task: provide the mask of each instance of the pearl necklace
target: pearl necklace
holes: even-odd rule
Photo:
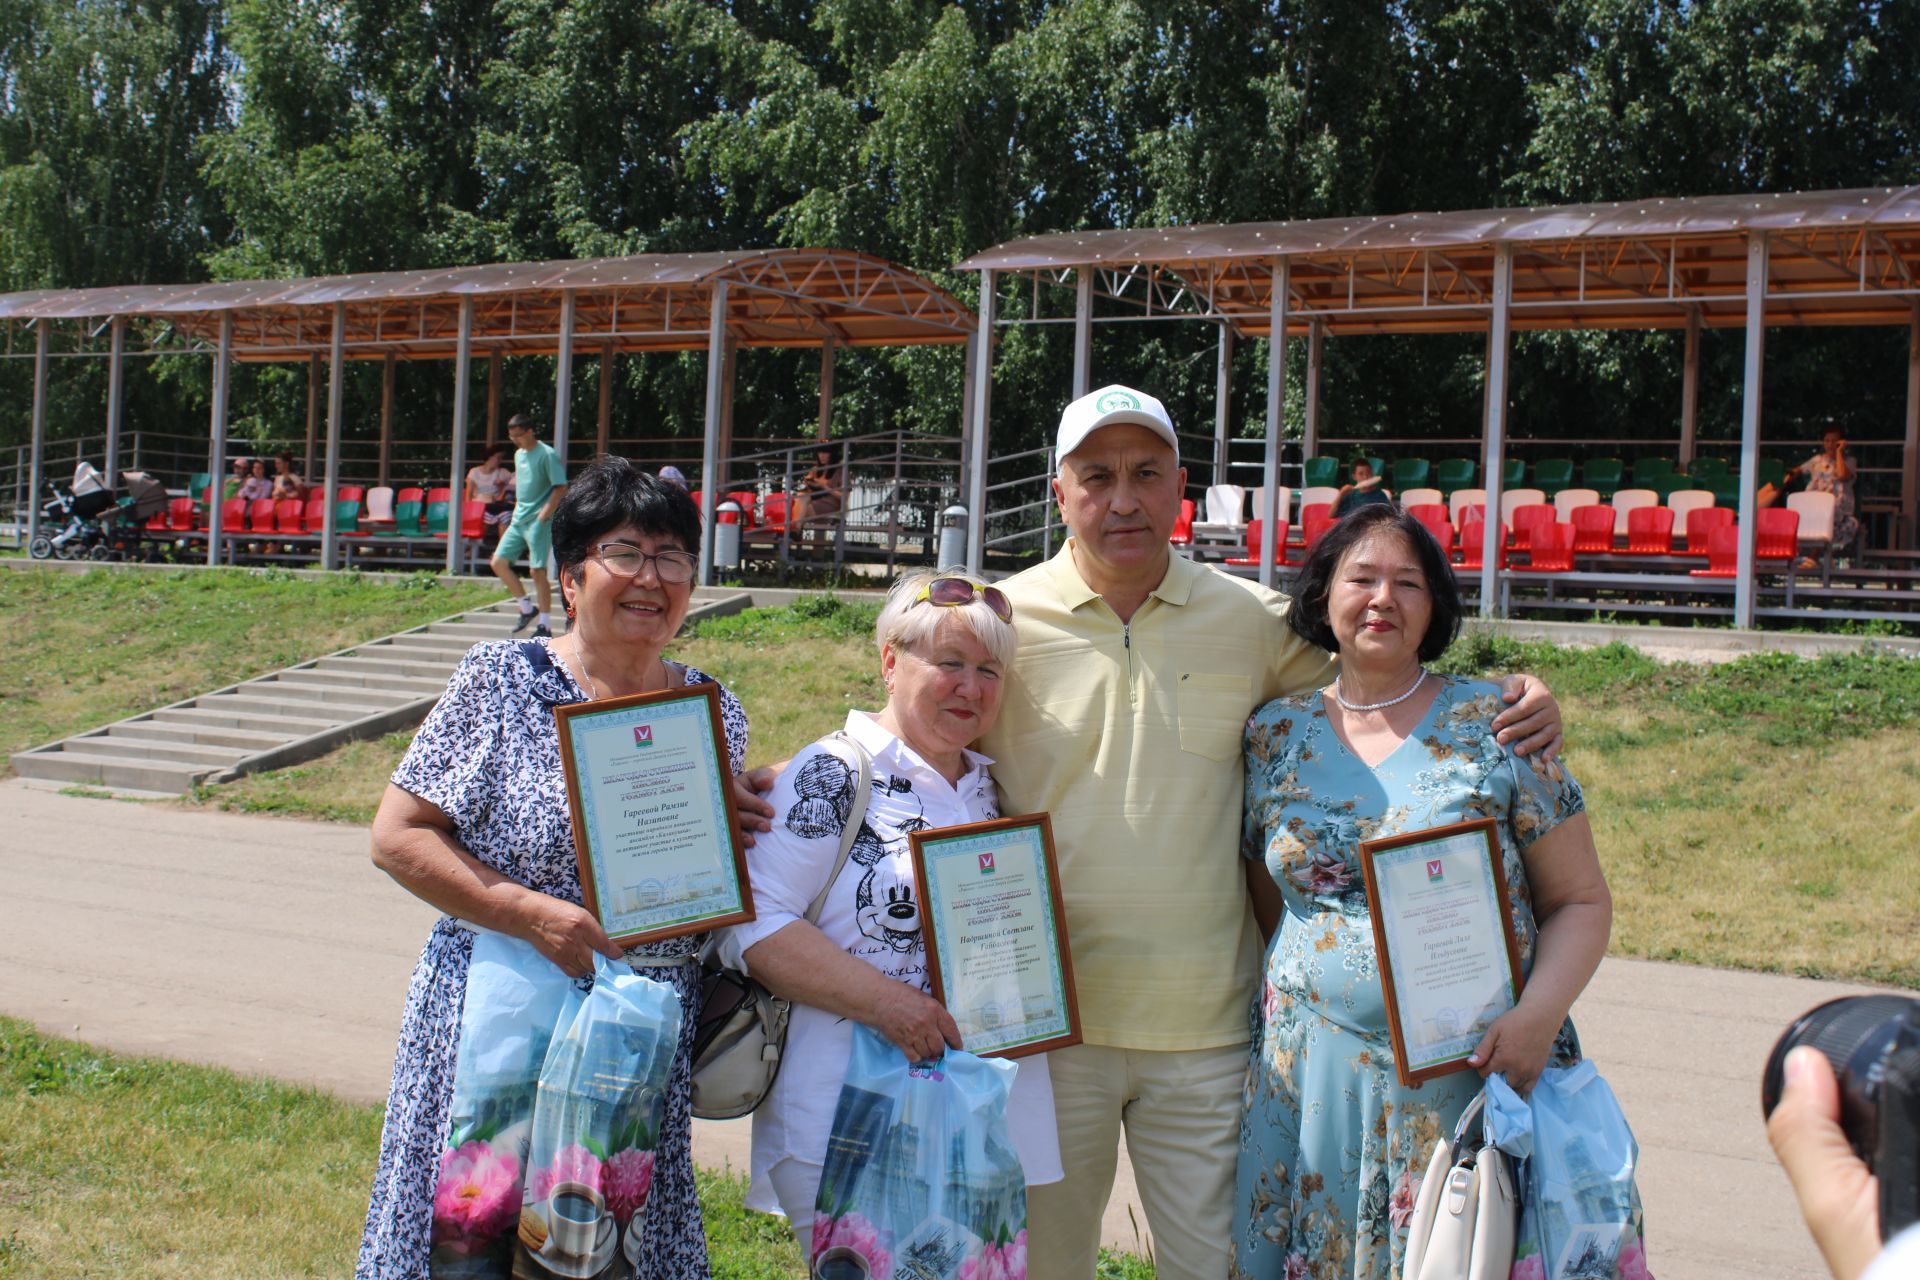
[[[1342,696],[1341,679],[1337,675],[1334,685],[1334,695],[1337,702],[1346,710],[1358,712],[1367,712],[1380,710],[1391,707],[1407,700],[1420,688],[1428,674],[1422,666],[1414,683],[1400,695],[1383,701],[1370,704],[1361,704],[1350,702]]]

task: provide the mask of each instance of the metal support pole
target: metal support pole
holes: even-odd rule
[[[460,572],[462,556],[461,524],[464,505],[464,478],[468,436],[468,411],[474,299],[468,296],[461,299],[455,362],[455,375],[449,487],[450,491],[446,569],[450,576]]]
[[[1902,498],[1902,522],[1906,541],[1904,550],[1920,549],[1920,303],[1915,303],[1909,329],[1909,342],[1907,362],[1907,392],[1901,490]]]
[[[1231,423],[1232,414],[1231,401],[1234,335],[1232,327],[1223,321],[1219,332],[1216,372],[1216,404],[1213,461],[1213,484],[1229,483]]]
[[[1076,400],[1091,391],[1091,341],[1093,268],[1084,267],[1077,270],[1072,398]]]
[[[738,342],[730,331],[726,337],[723,362],[722,400],[719,427],[719,436],[721,451],[721,469],[728,480],[732,477],[731,463],[735,452],[734,429],[734,416]]]
[[[395,355],[390,350],[383,359],[380,417],[380,431],[377,472],[379,486],[390,486],[393,416],[396,390],[397,364]]]
[[[321,368],[320,355],[316,352],[310,354],[308,363],[306,428],[302,475],[310,480],[315,474],[319,416],[319,387]],[[383,471],[381,483],[386,483]],[[220,473],[216,473],[216,480],[221,479]]]
[[[1305,385],[1304,425],[1302,445],[1302,459],[1303,473],[1305,460],[1316,455],[1318,446],[1322,362],[1325,322],[1315,319],[1309,326],[1308,357]]]
[[[553,447],[558,455],[564,474],[568,465],[568,447],[572,388],[574,326],[576,297],[571,290],[562,293],[559,340],[556,375],[556,398],[553,428]]]
[[[1512,279],[1512,247],[1504,242],[1495,245],[1493,307],[1489,335],[1485,390],[1484,479],[1486,493],[1479,608],[1481,617],[1492,618],[1500,612],[1498,593],[1502,545],[1500,516],[1504,473],[1504,453],[1508,389]]]
[[[607,343],[601,350],[598,370],[597,437],[596,451],[598,456],[605,456],[611,453],[610,427],[612,379],[614,353],[612,343]]]
[[[1757,476],[1762,415],[1766,299],[1769,243],[1765,234],[1752,234],[1748,240],[1746,291],[1746,339],[1742,400],[1742,425],[1737,522],[1739,536],[1734,615],[1734,626],[1750,630],[1755,618],[1755,526],[1757,518]]]
[[[491,349],[488,355],[487,395],[485,447],[490,452],[499,445],[500,437],[500,425],[502,358],[499,349]]]
[[[964,506],[972,489],[971,473],[972,463],[971,445],[974,417],[976,363],[974,359],[979,336],[977,332],[969,334],[963,349],[963,377],[961,415],[959,426],[958,483],[953,501]]]
[[[110,335],[110,354],[106,430],[104,450],[104,470],[109,486],[118,485],[120,444],[123,404],[123,364],[126,317],[116,316],[111,320]],[[218,473],[212,473],[209,491],[222,480]]]
[[[819,398],[817,439],[825,443],[830,437],[833,393],[836,358],[836,343],[829,337],[822,342],[819,377]]]
[[[46,429],[46,399],[50,346],[51,322],[45,318],[35,321],[36,343],[31,418],[31,439],[29,455],[29,477],[27,499],[29,544],[40,535],[40,514],[44,481],[43,473]]]
[[[977,310],[978,328],[971,350],[973,361],[973,401],[969,449],[967,510],[968,528],[967,546],[968,565],[978,571],[984,567],[988,442],[991,405],[993,346],[993,331],[997,297],[997,272],[983,269]]]
[[[701,486],[701,520],[703,535],[700,542],[698,580],[701,586],[711,585],[713,566],[714,516],[720,497],[718,422],[722,411],[725,357],[728,282],[723,279],[713,283],[711,295],[710,328],[707,355],[705,415],[704,419]]]
[[[1679,461],[1681,471],[1689,471],[1695,458],[1700,355],[1701,309],[1695,305],[1687,308],[1684,355]]]
[[[323,483],[322,567],[331,570],[337,565],[336,530],[334,512],[337,492],[344,406],[344,330],[346,319],[345,303],[335,302],[329,356],[328,402],[325,469]]]
[[[213,460],[210,472],[215,486],[220,485],[223,474],[227,441],[229,388],[233,331],[233,311],[221,311],[218,343],[213,371],[212,402],[210,413],[210,448]],[[214,497],[219,490],[209,487],[207,566],[212,567],[219,565],[222,539],[222,503]]]
[[[1284,414],[1286,332],[1290,284],[1290,259],[1280,256],[1272,266],[1269,308],[1269,343],[1266,411],[1266,435],[1263,452],[1264,497],[1256,516],[1264,521],[1259,554],[1259,581],[1263,586],[1274,587],[1278,545],[1277,526],[1279,470]]]

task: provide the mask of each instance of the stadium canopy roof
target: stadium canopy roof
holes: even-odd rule
[[[1485,331],[1493,304],[1496,247],[1509,246],[1512,258],[1512,329],[1680,328],[1693,311],[1706,327],[1742,327],[1746,322],[1750,239],[1766,236],[1766,325],[1907,324],[1920,291],[1920,186],[1829,191],[1663,198],[1574,205],[1049,234],[1011,241],[967,258],[959,269],[1029,277],[1037,284],[1069,284],[1068,273],[1087,267],[1106,316],[1193,315],[1226,320],[1243,336],[1266,335],[1275,263],[1284,257],[1290,268],[1289,333],[1304,333],[1318,321],[1326,334]]]
[[[346,358],[448,359],[456,354],[462,301],[474,303],[471,340],[476,350],[514,355],[557,355],[570,310],[572,346],[625,353],[706,349],[710,343],[716,286],[725,284],[725,329],[733,345],[752,347],[875,346],[965,342],[974,328],[971,308],[914,271],[868,254],[822,249],[772,249],[451,267],[306,278],[41,291],[0,295],[0,322],[99,322],[122,318],[141,327],[155,349],[213,350],[224,318],[232,318],[232,357],[252,361],[301,360],[330,349],[337,310],[343,317],[342,347]]]

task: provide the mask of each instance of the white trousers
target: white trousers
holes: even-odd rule
[[[786,1157],[769,1167],[766,1176],[796,1237],[803,1259],[811,1259],[812,1226],[818,1189],[824,1170],[824,1165]]]
[[[1227,1274],[1243,1084],[1247,1061],[1245,1044],[1188,1051],[1147,1051],[1078,1044],[1049,1054],[1064,1181],[1029,1188],[1029,1274],[1032,1280],[1089,1280],[1096,1268],[1103,1216],[1115,1178],[1119,1140],[1123,1127],[1160,1280],[1224,1280]]]

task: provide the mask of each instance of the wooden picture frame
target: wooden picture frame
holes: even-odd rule
[[[718,685],[704,683],[553,708],[569,802],[583,904],[602,924],[615,944],[629,947],[755,919],[743,839],[732,797],[732,773],[724,735]],[[628,837],[624,849],[615,843],[647,822],[668,826],[648,833],[653,839]],[[701,846],[707,857],[669,861],[691,846]],[[635,875],[649,861],[658,864],[658,875]]]
[[[1472,1068],[1467,1059],[1492,1019],[1517,1004],[1525,982],[1496,819],[1482,818],[1360,842],[1359,850],[1398,1077],[1405,1086]],[[1432,991],[1444,992],[1440,1000],[1455,999],[1463,993],[1485,997],[1469,1019],[1461,1020],[1459,1005],[1442,1004],[1428,1017]],[[1417,1038],[1408,1033],[1410,1016],[1429,1025],[1429,1033]],[[1443,885],[1448,866],[1469,873]],[[1499,939],[1477,937],[1497,920]],[[1448,1035],[1450,1019],[1458,1028]]]
[[[1057,863],[1048,815],[1042,813],[912,832],[909,836],[932,994],[959,1022],[968,1052],[1012,1059],[1081,1043],[1081,1027]]]

